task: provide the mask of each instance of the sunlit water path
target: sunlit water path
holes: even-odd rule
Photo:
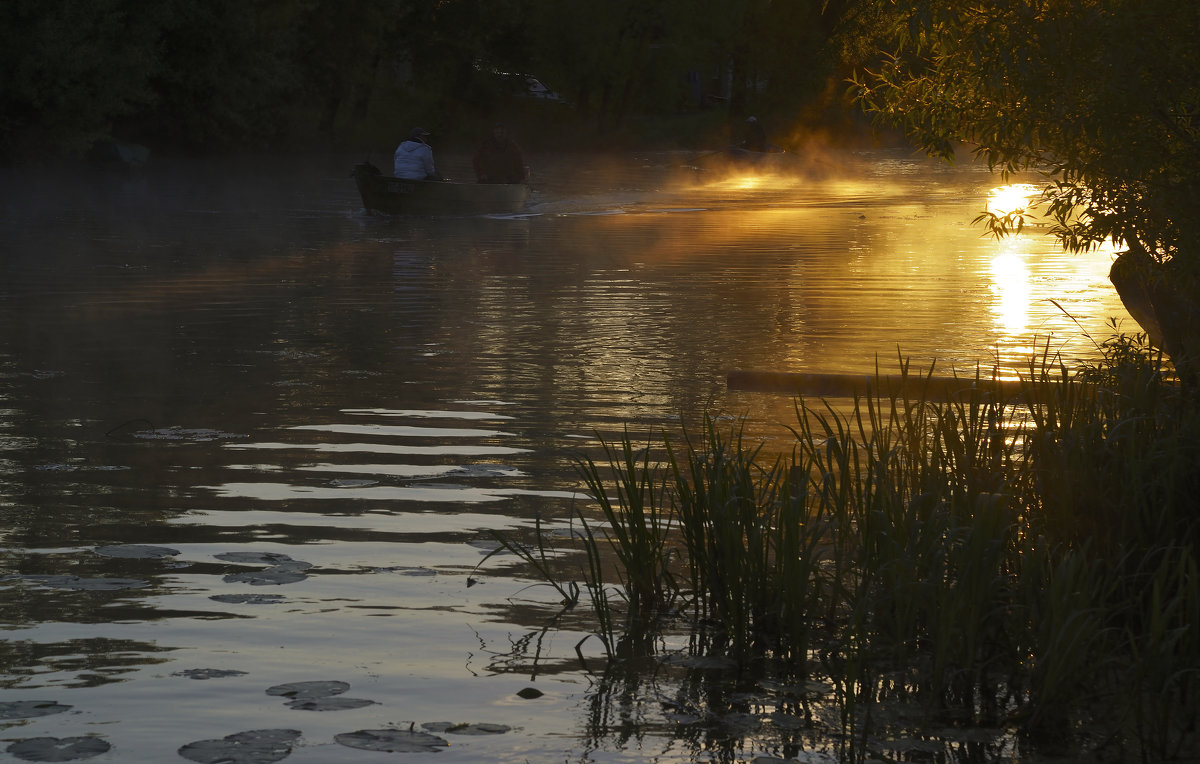
[[[1094,357],[1109,316],[1126,316],[1106,280],[1107,256],[1070,256],[1037,232],[999,243],[971,225],[996,181],[977,169],[933,167],[903,155],[832,157],[818,178],[701,177],[681,166],[683,154],[601,161],[593,157],[534,157],[535,196],[525,214],[498,217],[419,219],[364,214],[348,176],[351,158],[160,164],[138,179],[65,175],[33,180],[6,175],[0,212],[0,625],[0,748],[38,737],[95,737],[93,762],[179,761],[179,747],[251,730],[296,730],[288,762],[360,762],[382,757],[337,742],[346,733],[442,722],[495,724],[474,735],[447,733],[437,761],[681,761],[781,755],[786,721],[767,712],[724,731],[667,715],[652,684],[624,716],[607,706],[574,650],[588,628],[584,613],[542,631],[558,608],[552,590],[533,588],[499,555],[476,571],[498,531],[528,536],[538,517],[554,535],[584,498],[574,460],[627,428],[640,437],[708,411],[748,417],[751,432],[783,441],[793,408],[787,397],[726,390],[725,375],[735,369],[862,373],[895,367],[897,353],[947,372],[997,367],[1012,376],[1045,347],[1067,359]],[[306,697],[277,687],[311,681],[347,683]],[[788,750],[828,751],[818,724]],[[444,166],[463,176],[464,159],[449,156]],[[697,754],[722,734],[733,743]]]

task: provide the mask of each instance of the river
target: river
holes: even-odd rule
[[[831,762],[820,724],[783,747],[780,721],[763,712],[734,730],[683,722],[656,699],[670,678],[651,676],[633,696],[612,692],[579,659],[598,655],[585,612],[553,624],[557,595],[501,554],[479,565],[501,532],[527,538],[536,521],[560,531],[584,498],[575,459],[625,431],[644,439],[706,412],[745,418],[749,433],[785,448],[794,405],[790,397],[726,389],[726,374],[741,369],[835,373],[893,372],[900,356],[943,373],[1016,375],[1047,350],[1069,363],[1096,357],[1109,316],[1135,330],[1106,279],[1109,256],[1066,254],[1040,229],[998,242],[972,223],[1000,182],[979,168],[933,165],[900,151],[823,156],[816,173],[760,176],[695,173],[684,154],[532,157],[533,199],[522,214],[463,218],[386,217],[363,212],[344,156],[159,161],[138,177],[52,172],[31,179],[9,170],[0,180],[0,576],[0,750],[42,737],[95,762],[182,762],[178,751],[246,747],[230,736],[253,730],[294,730],[280,746],[296,764],[393,760],[343,744],[356,730],[427,729],[450,743],[435,754],[440,762],[743,761],[767,755]],[[463,177],[467,158],[446,156],[442,172]]]

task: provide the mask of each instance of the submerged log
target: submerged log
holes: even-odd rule
[[[959,377],[930,377],[919,374],[895,375],[778,372],[774,371],[734,370],[727,375],[728,390],[775,393],[830,398],[850,398],[869,395],[895,396],[934,401],[958,400],[983,395],[993,396],[1006,400],[1022,398],[1028,393],[1027,383],[1017,380],[1000,380]]]

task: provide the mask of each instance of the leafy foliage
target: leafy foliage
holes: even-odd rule
[[[60,147],[82,151],[110,129],[112,120],[149,103],[153,97],[150,80],[157,64],[158,38],[153,19],[141,12],[143,4],[134,0],[13,0],[0,5],[0,89],[0,156],[34,155]]]
[[[601,132],[618,130],[636,115],[669,115],[704,108],[738,117],[754,107],[788,112],[820,93],[848,47],[843,40],[853,0],[774,3],[764,0],[585,3],[577,0],[368,0],[348,4],[323,0],[159,0],[13,0],[0,6],[0,73],[6,85],[0,97],[0,160],[84,152],[96,139],[119,138],[194,150],[271,146],[291,137],[332,141],[374,124],[394,138],[395,120],[441,129],[487,116],[512,104],[503,76],[535,74],[572,103],[572,111],[590,118]],[[696,102],[696,85],[713,99]]]
[[[1182,256],[1195,262],[1195,243],[1200,240],[1200,84],[1193,74],[1200,65],[1200,5],[1163,0],[986,0],[970,3],[914,0],[880,3],[892,52],[878,68],[862,76],[857,84],[861,104],[887,122],[906,127],[916,142],[934,156],[953,157],[956,145],[966,141],[994,169],[1007,173],[1031,169],[1044,171],[1048,181],[1042,201],[1064,246],[1082,252],[1107,241],[1143,249],[1159,264]]]
[[[1162,375],[1161,357],[1138,337],[1118,336],[1103,345],[1105,362],[1071,374],[1054,358],[1033,359],[1019,397],[982,378],[949,401],[896,393],[861,396],[849,408],[799,402],[791,456],[772,458],[743,437],[737,422],[724,429],[712,418],[676,443],[663,435],[661,460],[633,444],[628,434],[617,444],[603,443],[603,462],[580,465],[600,519],[576,512],[586,531],[577,540],[588,563],[578,571],[590,593],[616,590],[616,596],[591,597],[595,629],[614,665],[644,657],[670,629],[689,618],[688,658],[727,660],[743,678],[830,682],[844,729],[844,760],[858,760],[879,729],[872,713],[893,702],[918,703],[936,724],[1018,726],[1042,751],[1087,749],[1086,729],[1104,730],[1105,743],[1155,761],[1194,755],[1200,746],[1194,723],[1200,703],[1200,635],[1194,627],[1200,604],[1194,552],[1200,529],[1192,498],[1200,489],[1200,417],[1190,399]],[[566,575],[569,556],[550,566],[542,553],[539,575]],[[901,375],[920,381],[905,363]]]

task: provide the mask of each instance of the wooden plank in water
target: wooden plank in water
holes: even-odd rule
[[[728,390],[787,394],[829,398],[849,398],[868,395],[895,395],[911,399],[950,400],[981,393],[996,395],[1004,399],[1020,398],[1027,391],[1021,380],[1003,380],[926,376],[919,373],[907,375],[877,375],[822,373],[803,373],[745,370],[734,370],[727,375]]]

